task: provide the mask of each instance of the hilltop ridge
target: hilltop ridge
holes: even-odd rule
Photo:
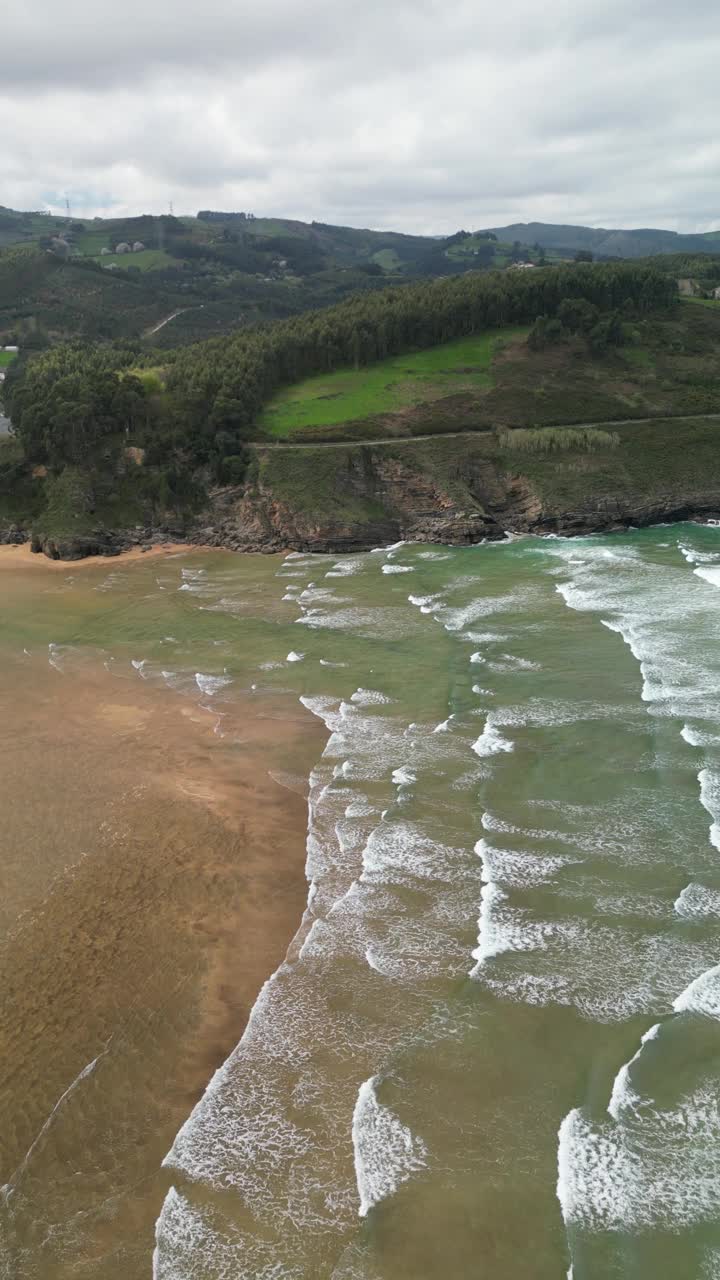
[[[475,271],[551,266],[588,254],[599,260],[666,254],[667,268],[679,275],[705,274],[695,263],[707,261],[710,273],[713,255],[720,247],[720,233],[681,235],[671,231],[609,230],[532,222],[487,230],[460,230],[446,237],[417,235],[223,211],[201,210],[196,217],[145,214],[131,217],[80,219],[0,207],[0,343],[14,341],[29,349],[68,339],[142,339],[156,348],[171,348],[332,304],[348,296],[383,287]]]

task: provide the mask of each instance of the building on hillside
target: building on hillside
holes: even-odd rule
[[[106,247],[102,247],[100,251],[101,256],[106,256],[110,254],[112,252],[110,248]]]
[[[126,254],[132,252],[131,247],[129,243],[125,242],[121,242],[116,246],[115,251],[116,254]]]
[[[5,352],[18,353],[19,349],[18,345],[6,345],[3,349]]]
[[[684,296],[693,297],[700,296],[701,291],[697,281],[690,278],[682,278],[678,280],[678,287],[680,295]]]
[[[145,245],[139,241],[135,241],[132,246],[132,252],[136,253],[144,251]]]
[[[713,295],[714,299],[719,300],[720,300],[720,285],[713,290]]]
[[[521,270],[534,269],[535,264],[530,262],[515,262],[509,266],[508,270],[514,271]]]

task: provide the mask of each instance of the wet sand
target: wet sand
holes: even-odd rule
[[[209,1078],[239,1040],[259,988],[281,961],[301,918],[307,891],[304,875],[306,804],[298,783],[322,749],[323,736],[314,718],[302,715],[294,698],[270,711],[258,699],[235,700],[217,736],[217,717],[176,694],[94,670],[62,676],[36,661],[30,680],[25,664],[22,699],[7,680],[0,694],[0,710],[7,749],[0,779],[0,805],[9,818],[3,845],[1,922],[8,931],[0,948],[5,991],[0,1016],[0,1060],[8,1066],[0,1095],[0,1182],[9,1182],[13,1193],[0,1207],[0,1242],[9,1244],[8,1276],[137,1280],[150,1274],[154,1224],[169,1182],[159,1165]],[[270,771],[295,781],[289,788],[273,780]]]

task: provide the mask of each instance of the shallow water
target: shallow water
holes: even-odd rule
[[[677,526],[583,540],[529,539],[465,549],[402,546],[365,555],[259,559],[204,554],[54,577],[44,595],[27,583],[15,586],[4,635],[6,698],[14,705],[23,686],[22,659],[69,686],[92,669],[139,690],[137,700],[211,716],[227,752],[256,704],[270,718],[312,712],[327,741],[304,735],[268,768],[296,795],[303,768],[310,771],[306,915],[284,961],[263,989],[241,1040],[168,1146],[154,1260],[156,1280],[409,1280],[480,1276],[674,1279],[720,1275],[720,872],[720,529]],[[27,1275],[148,1275],[153,1242],[139,1242],[130,1268],[98,1270],[68,1248],[64,1272],[32,1268],[60,1228],[46,1213],[52,1175],[71,1166],[78,1145],[98,1143],[83,1096],[113,1061],[97,1036],[102,1059],[67,1077],[75,1125],[55,1117],[56,1165],[32,1152],[6,1201],[6,1232],[22,1232]],[[66,1186],[65,1213],[97,1214],[97,1197],[90,1172],[75,1192]],[[160,1037],[150,1077],[161,1075],[183,1042]],[[50,900],[53,846],[40,830],[32,857],[47,864]],[[69,806],[81,844],[95,820]],[[188,940],[176,937],[166,963],[181,967]],[[221,760],[232,774],[233,755],[210,755],[207,786]],[[121,1213],[105,1233],[117,1245],[127,1225]],[[147,1067],[124,1062],[125,1078],[148,1078]],[[36,891],[13,869],[18,896]],[[189,892],[200,871],[187,864]]]

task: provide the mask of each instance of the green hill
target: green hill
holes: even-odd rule
[[[682,254],[717,253],[720,246],[720,231],[697,234],[687,234],[661,229],[609,229],[531,222],[514,224],[489,229],[500,241],[517,242],[525,246],[540,244],[547,250],[552,250],[571,256],[579,250],[589,251],[599,258],[639,258],[660,254]]]
[[[571,424],[720,411],[720,303],[690,299],[668,312],[629,316],[622,322],[621,340],[599,348],[588,334],[564,332],[558,339],[535,348],[527,341],[528,327],[507,327],[450,342],[411,355],[394,357],[359,369],[347,369],[307,378],[276,392],[258,419],[258,428],[273,437],[293,442],[367,440],[494,428]]]
[[[431,277],[450,276],[468,271],[505,270],[526,264],[545,266],[572,259],[579,249],[605,259],[667,254],[667,269],[682,275],[709,275],[695,265],[701,255],[711,263],[720,243],[720,233],[684,236],[664,231],[616,231],[539,223],[519,224],[489,231],[462,230],[443,238],[203,209],[196,217],[144,216],[82,220],[0,207],[0,278],[17,271],[17,283],[6,289],[0,304],[0,341],[17,338],[25,345],[76,337],[125,337],[136,340],[152,329],[145,342],[167,349],[332,304],[352,294]],[[47,261],[34,267],[35,285],[27,290],[28,269],[11,256],[19,249],[33,250]],[[118,246],[137,246],[137,251],[116,253]],[[48,287],[38,286],[41,274]]]

